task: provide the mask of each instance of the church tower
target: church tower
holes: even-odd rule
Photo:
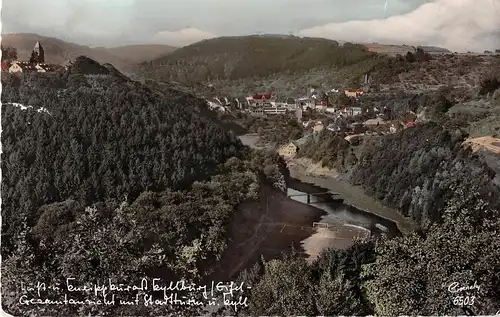
[[[37,42],[32,52],[30,60],[30,63],[35,64],[41,63],[45,63],[44,54],[44,50],[40,43],[41,42]]]

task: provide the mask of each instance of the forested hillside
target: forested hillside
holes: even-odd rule
[[[217,91],[236,96],[245,96],[254,89],[276,90],[278,93],[291,94],[296,90],[303,92],[308,85],[320,83],[329,84],[357,81],[366,73],[371,72],[374,78],[383,82],[394,80],[395,76],[412,66],[404,61],[370,52],[364,46],[347,43],[341,46],[335,41],[318,38],[247,36],[241,37],[222,37],[202,41],[176,50],[170,54],[152,61],[143,63],[136,72],[139,76],[156,80],[177,82],[191,87],[211,83]]]
[[[421,230],[396,238],[372,239],[358,242],[347,250],[325,250],[313,264],[309,264],[295,253],[287,253],[280,259],[264,259],[240,275],[239,280],[251,285],[252,289],[247,292],[251,303],[247,310],[236,312],[227,310],[219,316],[235,315],[242,316],[277,315],[281,316],[302,315],[312,316],[351,315],[380,315],[384,316],[407,315],[492,315],[497,313],[500,302],[500,236],[500,189],[497,175],[482,158],[463,145],[466,134],[450,132],[433,121],[398,133],[378,137],[373,136],[358,149],[359,162],[352,164],[353,147],[340,136],[328,131],[310,139],[299,151],[299,155],[305,155],[339,171],[352,170],[352,181],[386,204],[399,209],[419,225]]]
[[[7,189],[3,194],[4,211],[14,213],[5,219],[3,234],[8,243],[10,235],[10,227],[25,216],[30,215],[41,205],[66,199],[77,199],[90,203],[108,198],[122,199],[126,194],[132,200],[145,190],[163,190],[167,188],[182,188],[196,180],[205,179],[213,170],[216,165],[233,156],[239,156],[240,143],[237,138],[198,114],[195,109],[204,104],[182,104],[163,99],[134,82],[124,82],[115,76],[74,74],[69,73],[58,75],[29,74],[20,79],[16,77],[5,78],[3,96],[3,129],[2,138],[3,156],[3,184]],[[21,111],[8,102],[13,102],[48,109],[50,114],[40,113],[31,110]]]
[[[445,130],[440,126],[434,123],[429,123],[412,129],[408,129],[400,133],[372,139],[364,144],[358,164],[353,172],[352,179],[354,183],[362,186],[367,192],[390,206],[396,207],[423,227],[427,228],[433,223],[441,220],[446,202],[455,195],[453,186],[459,184],[466,186],[467,195],[472,195],[477,188],[482,197],[492,203],[492,207],[500,210],[500,185],[493,180],[496,174],[480,157],[471,153],[470,149],[464,148],[462,144],[466,136],[460,132],[452,133]]]
[[[253,287],[247,293],[250,297],[250,308],[238,312],[227,311],[219,316],[237,315],[246,316],[277,315],[281,316],[304,315],[310,316],[355,315],[377,315],[386,316],[409,315],[433,316],[454,315],[497,315],[500,299],[500,251],[500,240],[497,233],[500,229],[499,210],[491,206],[476,194],[470,194],[475,190],[467,185],[460,185],[452,188],[456,195],[447,201],[443,213],[442,223],[432,225],[426,233],[412,233],[406,237],[359,242],[347,250],[326,250],[311,266],[294,254],[285,254],[281,260],[263,260],[241,274],[239,280],[247,283]],[[469,288],[460,290],[460,286]]]
[[[81,281],[105,280],[109,278],[128,283],[150,274],[159,274],[169,280],[184,277],[195,280],[210,272],[210,267],[225,249],[225,227],[235,207],[245,199],[258,199],[260,179],[268,179],[262,169],[278,168],[278,157],[247,153],[237,138],[207,116],[206,104],[190,95],[174,91],[157,93],[121,75],[109,65],[103,66],[87,58],[79,57],[68,71],[56,74],[23,74],[2,76],[2,290],[3,308],[14,315],[34,313],[40,315],[42,306],[19,307],[20,282],[44,281],[48,284],[60,283],[70,275]],[[100,307],[67,305],[46,307],[44,313],[70,315],[117,311],[127,315],[154,313],[149,307],[137,312],[126,306]],[[64,295],[56,292],[54,298]]]
[[[468,134],[459,131],[451,132],[432,121],[398,133],[365,138],[360,146],[353,146],[343,138],[343,134],[327,131],[321,132],[317,137],[309,139],[300,149],[298,155],[310,158],[340,172],[349,172],[351,182],[362,187],[367,194],[376,198],[386,205],[397,209],[424,229],[441,220],[446,202],[455,196],[453,186],[459,184],[467,185],[470,190],[468,194],[473,195],[475,189],[479,189],[482,198],[490,202],[494,208],[500,208],[500,184],[496,173],[479,154],[475,154],[463,145]]]
[[[453,96],[453,90],[441,90],[437,92],[414,95],[399,94],[388,100],[364,99],[364,106],[388,106],[384,115],[404,121],[409,110],[425,114],[425,119],[414,127],[390,134],[365,136],[359,144],[345,141],[343,132],[323,131],[311,138],[299,148],[298,157],[305,156],[335,170],[384,204],[398,210],[417,224],[421,229],[399,238],[362,241],[345,251],[327,250],[311,266],[294,254],[286,254],[279,260],[264,260],[240,275],[240,280],[252,284],[250,308],[239,315],[379,315],[384,316],[407,315],[497,315],[500,302],[500,235],[500,180],[498,167],[499,155],[492,152],[480,151],[474,153],[464,142],[468,136],[467,129],[481,133],[476,125],[482,125],[483,131],[496,131],[498,108],[498,85],[496,79],[485,78],[476,91],[469,91],[470,103],[463,103]]]
[[[17,58],[20,60],[29,60],[32,50],[38,40],[44,49],[45,53],[45,61],[48,63],[52,63],[60,65],[70,60],[82,55],[88,56],[102,63],[112,63],[120,68],[121,68],[132,63],[125,58],[115,55],[109,52],[97,49],[93,49],[88,46],[67,42],[57,38],[43,36],[38,34],[26,33],[16,33],[12,34],[2,34],[2,45],[5,47],[11,46],[17,50]]]

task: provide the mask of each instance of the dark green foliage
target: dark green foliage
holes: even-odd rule
[[[154,78],[183,82],[194,82],[219,79],[237,79],[251,77],[264,77],[281,72],[299,72],[310,69],[325,66],[343,66],[355,64],[366,59],[373,58],[376,54],[368,52],[364,47],[357,45],[339,46],[337,42],[316,38],[274,38],[253,36],[245,37],[224,37],[202,41],[177,50],[166,56],[144,64],[144,71],[152,74]]]
[[[263,117],[257,117],[247,116],[244,120],[240,120],[250,133],[258,133],[260,138],[258,142],[265,144],[270,144],[274,146],[279,146],[298,139],[304,135],[304,129],[301,123],[299,123],[297,119],[291,116]]]
[[[344,92],[337,94],[331,94],[328,96],[330,104],[339,106],[340,107],[347,107],[353,104],[353,99],[346,96]]]
[[[97,62],[85,56],[79,56],[72,62],[69,68],[69,72],[72,74],[77,74],[98,75],[108,75],[109,71],[106,67],[102,66]]]
[[[373,309],[371,304],[366,298],[362,285],[364,281],[360,276],[362,270],[362,266],[375,260],[374,249],[375,245],[374,241],[368,241],[364,242],[355,242],[352,246],[345,250],[327,250],[323,252],[311,267],[314,278],[314,282],[317,286],[319,295],[316,299],[316,304],[319,314],[325,316],[339,315],[364,316],[373,314]]]
[[[143,191],[183,188],[195,181],[204,179],[211,174],[219,163],[232,156],[240,156],[241,143],[236,137],[204,117],[199,113],[205,106],[203,102],[179,93],[163,98],[133,82],[125,82],[110,76],[85,76],[80,74],[62,75],[31,75],[24,76],[19,84],[3,86],[2,133],[2,152],[3,188],[2,194],[3,238],[2,250],[6,252],[20,220],[26,215],[30,221],[36,221],[36,211],[41,205],[68,199],[78,200],[86,204],[113,198],[121,200],[125,195],[134,200]],[[13,102],[47,108],[50,114],[29,109],[22,111],[7,102]]]
[[[18,59],[17,50],[16,48],[10,46],[4,47],[2,44],[1,48],[2,54],[2,61],[14,61]]]
[[[452,102],[446,97],[444,93],[440,93],[432,98],[431,104],[427,106],[427,112],[431,120],[435,122],[441,123],[445,123],[449,121],[449,117],[447,114],[448,110],[454,106],[453,102]]]
[[[374,242],[358,242],[347,249],[342,251],[330,249],[324,251],[312,265],[308,265],[304,259],[298,257],[294,251],[287,253],[280,259],[258,264],[250,270],[244,271],[240,276],[240,280],[249,283],[252,288],[250,292],[251,305],[248,311],[242,311],[241,315],[261,316],[274,315],[284,316],[299,315],[314,316],[321,315],[326,316],[349,315],[372,315],[373,311],[371,305],[366,299],[362,285],[363,281],[360,276],[363,265],[374,261]]]
[[[462,184],[475,185],[481,190],[481,194],[493,203],[494,207],[498,208],[498,195],[500,191],[497,185],[493,183],[494,172],[484,163],[461,146],[465,135],[448,133],[441,127],[432,123],[405,130],[400,133],[389,135],[364,143],[364,147],[360,157],[360,162],[353,171],[352,180],[355,184],[360,185],[370,194],[383,201],[390,206],[398,208],[424,228],[441,219],[445,203],[453,194],[449,186],[457,182]]]
[[[252,316],[276,315],[285,316],[295,316],[299,315],[312,316],[316,316],[315,297],[310,295],[315,293],[315,288],[311,276],[311,271],[305,260],[293,253],[291,254],[286,254],[282,260],[272,260],[264,264],[264,273],[256,285],[251,292],[251,302],[250,311]]]
[[[225,227],[235,207],[244,200],[258,198],[259,179],[250,167],[251,163],[232,158],[222,167],[225,174],[216,176],[209,182],[196,182],[187,191],[144,192],[130,205],[125,202],[120,205],[111,202],[106,204],[99,203],[91,207],[84,208],[75,201],[68,201],[43,206],[40,210],[41,216],[31,232],[29,246],[31,257],[18,251],[4,262],[3,292],[15,291],[19,280],[28,282],[30,278],[50,284],[55,284],[69,276],[79,281],[105,281],[109,278],[122,283],[138,283],[143,276],[162,277],[172,281],[184,278],[196,281],[220,258],[226,246]],[[87,313],[89,308],[70,306],[64,307],[66,314]],[[117,306],[103,309],[109,312],[131,313],[126,308]],[[18,245],[27,244],[23,238]],[[18,309],[9,304],[9,309]]]
[[[340,46],[334,41],[317,38],[247,36],[243,37],[222,37],[199,42],[179,49],[169,55],[139,65],[134,74],[139,77],[173,83],[182,86],[189,87],[201,95],[211,95],[215,90],[219,95],[239,96],[266,91],[272,91],[287,97],[302,94],[304,88],[319,84],[324,88],[358,82],[365,74],[370,73],[374,83],[390,83],[399,81],[398,74],[411,69],[414,65],[405,61],[367,51],[363,45],[351,44]]]
[[[22,307],[18,305],[21,281],[27,284],[35,281],[62,285],[67,277],[74,277],[79,284],[101,282],[110,278],[119,283],[136,283],[145,276],[176,280],[182,277],[196,282],[209,273],[226,248],[226,227],[237,205],[248,199],[259,199],[259,186],[263,178],[281,188],[284,182],[283,163],[276,154],[256,152],[248,153],[237,138],[213,120],[204,102],[192,96],[173,90],[164,90],[160,95],[118,74],[88,75],[84,69],[83,73],[29,74],[18,76],[3,76],[2,159],[2,291],[5,309],[16,315],[103,315],[159,315],[171,313],[188,316],[198,314],[192,307],[178,307],[174,309],[121,306],[51,306],[42,311],[39,307]],[[50,299],[61,299],[62,292],[53,292]],[[113,70],[112,66],[90,63],[94,66]],[[74,293],[73,299],[84,299],[89,297]],[[13,102],[32,107],[22,110]]]
[[[426,234],[420,236],[416,234],[387,241],[378,246],[376,260],[373,264],[366,266],[363,276],[371,281],[365,284],[369,300],[374,304],[376,314],[385,316],[406,315],[442,316],[447,315],[491,315],[497,313],[500,300],[500,240],[497,235],[500,226],[498,209],[493,209],[480,197],[478,188],[461,185],[451,188],[455,193],[454,197],[448,201],[444,213],[444,220],[442,224],[432,226]],[[455,296],[475,296],[474,304],[470,306],[453,305]],[[476,283],[480,288],[451,294],[447,287],[457,282],[460,286],[472,286]]]
[[[416,61],[422,62],[431,60],[431,56],[430,54],[425,52],[421,47],[417,48],[414,56]]]
[[[500,80],[496,78],[485,78],[487,79],[483,79],[480,85],[480,88],[479,95],[485,95],[489,93],[493,93],[496,90],[500,88]]]
[[[412,63],[416,61],[415,55],[412,52],[408,51],[405,57],[408,62]]]
[[[271,183],[283,183],[283,173],[284,163],[276,153],[250,152],[245,162],[233,156],[223,164],[219,164],[208,181],[194,183],[184,190],[155,192],[150,191],[142,192],[137,199],[119,204],[116,199],[105,197],[106,203],[96,203],[86,208],[84,200],[67,200],[44,205],[31,215],[32,220],[20,219],[18,227],[11,227],[16,240],[15,248],[4,260],[2,270],[2,290],[5,308],[12,314],[41,314],[38,307],[19,307],[18,303],[20,282],[44,281],[48,285],[59,284],[69,276],[74,277],[76,281],[92,283],[106,281],[110,278],[117,283],[138,284],[142,277],[160,277],[171,282],[183,278],[197,282],[209,273],[226,248],[226,227],[237,205],[248,199],[259,199],[259,188],[262,178]],[[156,316],[171,313],[187,316],[201,314],[195,307],[176,306],[173,310],[169,308],[119,305],[113,306],[88,306],[68,305],[47,307],[42,313],[52,315],[63,315],[67,316],[92,314],[135,315],[147,315]],[[52,292],[51,299],[61,299],[65,292]],[[73,299],[82,300],[90,297],[73,293]]]
[[[344,139],[344,134],[340,133],[336,133],[328,130],[323,130],[317,135],[308,139],[304,145],[300,146],[298,156],[311,158],[315,162],[321,162],[323,166],[336,169],[339,171],[345,171],[354,165],[357,160],[350,146],[350,143]]]

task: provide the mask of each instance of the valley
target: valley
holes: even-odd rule
[[[305,315],[435,315],[488,314],[497,306],[499,295],[500,231],[500,54],[461,54],[434,47],[370,45],[294,36],[241,36],[212,38],[179,48],[163,45],[93,48],[33,34],[5,36],[3,62],[19,66],[2,71],[2,301],[4,310],[16,315],[164,315],[199,316],[209,312],[218,316]],[[114,280],[137,284],[145,277],[209,284],[213,281],[243,283],[249,287],[237,295],[248,298],[249,305],[235,309],[229,305],[131,305],[38,307],[19,305],[19,282],[42,281],[52,285],[70,276],[82,281]],[[470,307],[455,305],[442,286],[457,281],[481,281],[480,302]],[[24,63],[15,59],[6,45],[17,46]],[[120,300],[134,301],[134,294],[120,294]],[[55,300],[65,296],[62,289],[50,295]],[[162,292],[151,292],[154,299],[165,300]],[[57,70],[45,68],[46,63],[60,64]],[[77,300],[84,301],[88,294],[73,294]],[[213,300],[222,300],[225,295],[216,293]]]

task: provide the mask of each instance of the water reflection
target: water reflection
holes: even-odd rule
[[[310,195],[309,202],[312,206],[325,211],[327,214],[326,218],[338,220],[345,225],[355,227],[361,227],[370,230],[374,234],[386,233],[390,236],[399,236],[401,233],[394,222],[346,204],[332,201],[336,198],[330,194],[326,194],[327,190],[312,185],[310,189],[306,192],[297,190],[291,187],[287,188],[287,195],[289,198],[302,203],[308,203],[307,192],[311,193]],[[301,188],[303,189],[309,184],[301,183]]]

